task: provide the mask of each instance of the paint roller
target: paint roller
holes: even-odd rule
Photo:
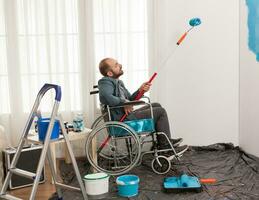
[[[176,44],[177,44],[178,47],[183,41],[186,37],[189,32],[195,27],[201,24],[201,22],[200,18],[193,18],[189,20],[189,25],[192,27],[188,29],[178,40]],[[138,100],[143,96],[144,92],[145,91],[139,91],[138,95],[136,96],[135,100]],[[157,72],[155,72],[149,80],[148,83],[151,83],[156,76],[157,74]],[[164,66],[166,62],[172,54],[171,52],[162,63],[162,66]],[[124,121],[124,119],[125,119],[127,115],[125,113],[120,120],[120,122]]]
[[[189,25],[192,27],[190,28],[182,35],[181,36],[178,40],[175,47],[170,51],[161,63],[160,66],[159,71],[161,71],[164,67],[169,58],[174,54],[177,48],[184,40],[190,31],[195,27],[201,24],[201,22],[200,18],[193,18],[189,20]]]
[[[189,25],[192,27],[188,29],[179,39],[176,44],[179,46],[183,41],[186,37],[189,32],[195,27],[201,24],[201,22],[200,18],[193,18],[189,21]]]

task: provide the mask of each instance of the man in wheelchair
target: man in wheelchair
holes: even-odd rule
[[[137,91],[132,94],[127,90],[123,82],[118,78],[123,74],[122,65],[118,63],[116,59],[110,58],[106,58],[100,61],[99,67],[100,73],[104,76],[99,80],[98,85],[100,102],[104,105],[112,106],[120,106],[135,99],[137,95],[140,90],[145,92],[149,91],[151,84],[147,82],[143,83]],[[179,146],[183,140],[182,138],[172,139],[171,136],[168,118],[166,110],[158,103],[151,103],[152,107],[155,126],[155,130],[158,132],[162,132],[166,134],[174,148],[177,154],[182,154],[188,149],[188,145]],[[126,105],[116,109],[111,109],[111,119],[118,122],[125,113],[127,116],[125,120],[144,119],[150,117],[150,106],[144,106],[138,109],[133,110],[133,105]],[[167,149],[171,147],[166,137],[162,134],[157,134],[157,149]]]

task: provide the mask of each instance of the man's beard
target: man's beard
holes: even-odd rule
[[[120,77],[122,74],[123,76],[124,71],[123,73],[123,70],[119,70],[121,71],[117,74],[116,75],[113,71],[113,78],[116,79]]]

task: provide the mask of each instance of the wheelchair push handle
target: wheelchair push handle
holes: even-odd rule
[[[51,89],[55,89],[56,97],[55,95],[55,100],[60,102],[61,100],[62,93],[61,91],[61,87],[58,85],[46,83],[40,90],[38,94],[39,95],[44,95],[47,91]]]
[[[90,94],[91,95],[99,93],[99,91],[97,90],[93,90],[95,91],[91,91]]]

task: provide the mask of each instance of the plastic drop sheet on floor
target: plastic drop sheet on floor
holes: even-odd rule
[[[221,199],[228,200],[233,200],[237,199],[244,200],[252,199],[259,200],[259,158],[245,153],[239,147],[235,147],[231,144],[213,144],[213,145],[198,147],[191,147],[183,156],[179,164],[176,160],[171,170],[165,175],[158,175],[153,172],[150,165],[151,163],[152,156],[145,156],[142,165],[135,168],[126,174],[136,174],[140,179],[138,196],[127,198],[120,197],[117,193],[117,189],[115,181],[116,177],[110,177],[109,194],[103,199],[108,200],[123,200],[127,199],[136,200],[169,200],[173,199],[184,200],[193,199],[202,200],[200,199],[213,200]],[[198,193],[192,192],[170,193],[164,193],[162,189],[163,178],[170,176],[178,176],[183,173],[186,173],[191,176],[196,176],[199,178],[215,178],[218,182],[211,184],[202,184],[202,192]],[[71,165],[61,162],[60,166],[61,174],[64,182],[74,186],[78,186],[76,178]],[[78,192],[74,192],[66,190],[63,193],[63,200],[72,200],[83,199],[82,195]],[[90,167],[87,161],[78,160],[78,165],[82,176],[88,174]],[[51,200],[55,199],[55,193],[50,198]]]

